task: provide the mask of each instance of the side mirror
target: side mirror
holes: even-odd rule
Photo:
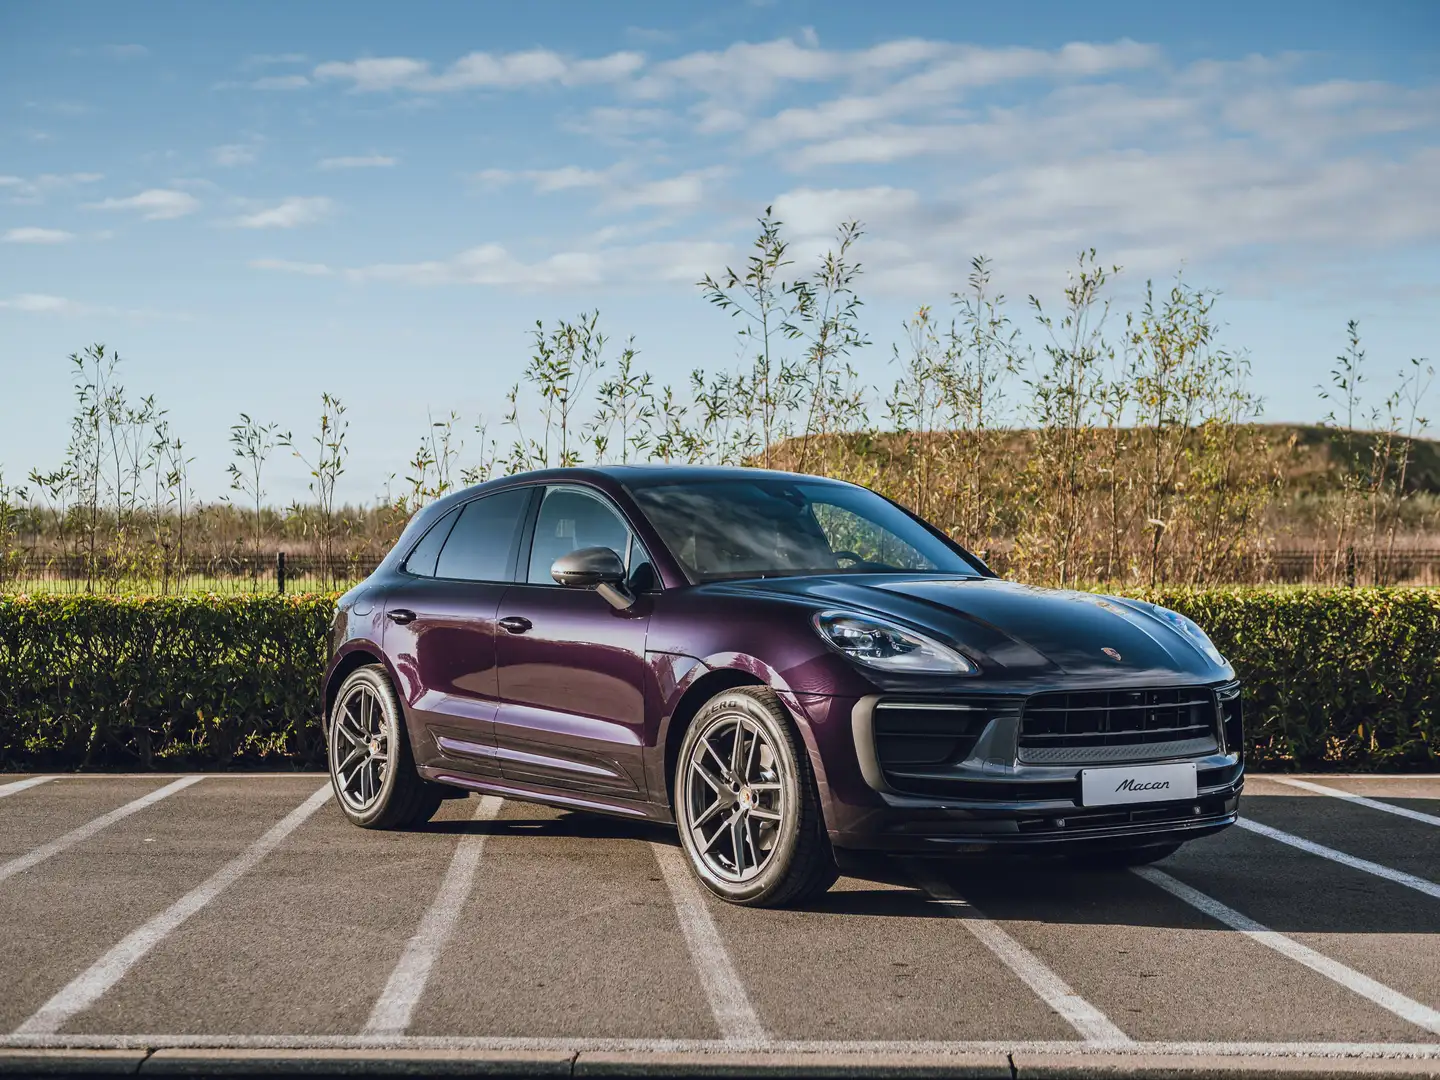
[[[634,605],[635,597],[625,585],[626,573],[623,560],[613,549],[606,547],[588,547],[578,549],[560,557],[552,564],[551,575],[558,584],[569,587],[593,588],[609,603],[618,610],[625,610]]]

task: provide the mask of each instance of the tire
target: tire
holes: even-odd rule
[[[809,757],[780,701],[769,688],[746,686],[720,692],[700,709],[686,732],[678,757],[674,779],[675,814],[682,845],[694,873],[711,892],[731,903],[762,908],[801,903],[825,893],[837,878],[838,871],[826,832]],[[735,766],[738,740],[740,767]]]
[[[383,666],[369,665],[350,673],[335,696],[327,734],[327,754],[330,776],[337,803],[351,823],[367,829],[394,829],[422,824],[434,816],[445,796],[444,789],[421,778],[416,771],[399,702]]]
[[[1086,855],[1070,856],[1071,860],[1079,869],[1120,870],[1153,863],[1172,855],[1180,849],[1182,843],[1167,843],[1109,850],[1096,852]]]

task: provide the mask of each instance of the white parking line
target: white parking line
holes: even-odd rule
[[[1250,918],[1154,867],[1136,867],[1132,872],[1213,918],[1328,978],[1394,1014],[1434,1034],[1440,1034],[1440,1012],[1413,999]]]
[[[186,776],[101,816],[25,854],[0,865],[0,882],[37,864],[87,839],[114,823],[162,800],[200,781],[202,776]]]
[[[922,868],[911,867],[917,881],[931,897],[943,905],[945,911],[956,918],[1011,971],[1051,1008],[1064,1019],[1091,1045],[1124,1046],[1133,1041],[1096,1007],[1078,994],[1037,957],[992,921],[984,917],[949,885],[931,876]]]
[[[331,784],[327,783],[239,855],[226,864],[205,881],[126,937],[58,992],[15,1030],[17,1035],[56,1033],[72,1017],[90,1007],[151,950],[230,885],[250,871],[332,796]]]
[[[653,841],[651,847],[671,895],[677,919],[721,1036],[731,1046],[765,1047],[770,1039],[757,1015],[707,908],[699,884],[695,881],[684,855],[678,847]]]
[[[364,1029],[365,1034],[403,1034],[409,1026],[412,1014],[424,991],[433,964],[450,936],[471,890],[486,838],[486,833],[465,835],[458,844],[448,869],[435,898],[403,952],[373,1008]],[[490,821],[498,815],[503,799],[483,795],[471,820]]]
[[[1236,822],[1242,828],[1286,844],[1311,854],[1319,856],[1369,874],[1409,887],[1432,897],[1440,899],[1440,886],[1426,879],[1353,856],[1249,819],[1241,819]]]
[[[0,799],[48,782],[57,778],[52,776],[39,776],[0,785]]]
[[[1394,805],[1323,785],[1291,778],[1272,775],[1262,775],[1263,779],[1319,794],[1339,799],[1372,809],[1392,814],[1432,825],[1440,826],[1440,816],[1431,815],[1404,807]]]

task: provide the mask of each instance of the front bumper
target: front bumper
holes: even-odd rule
[[[1003,852],[1046,854],[1176,843],[1215,833],[1235,823],[1244,782],[1244,766],[1239,747],[1229,748],[1222,729],[1208,751],[1199,754],[1155,755],[1144,762],[1194,761],[1199,781],[1194,800],[1088,807],[1081,805],[1080,770],[1120,763],[1101,761],[1038,765],[1022,763],[1016,751],[1015,726],[1000,720],[988,727],[974,754],[948,772],[945,782],[925,791],[898,790],[877,763],[869,717],[874,699],[812,698],[803,704],[811,717],[821,768],[821,792],[830,839],[834,847],[861,851],[924,854]]]
[[[1243,780],[1224,791],[1203,793],[1193,802],[1137,804],[1123,807],[1078,808],[1073,802],[1064,808],[1053,803],[1015,804],[1005,809],[931,801],[876,808],[851,821],[851,828],[831,831],[830,838],[835,847],[860,850],[940,854],[947,853],[1014,852],[1041,854],[1182,842],[1219,831],[1235,823]]]

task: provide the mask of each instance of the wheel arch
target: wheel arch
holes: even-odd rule
[[[325,681],[323,695],[322,729],[327,736],[331,713],[337,693],[346,678],[361,667],[379,665],[384,668],[393,685],[396,685],[393,674],[384,660],[381,649],[366,642],[356,644],[334,660]]]
[[[682,692],[670,714],[662,737],[664,787],[667,806],[674,806],[674,772],[680,748],[690,723],[706,702],[722,691],[741,686],[763,686],[773,691],[796,729],[797,734],[810,759],[812,770],[823,781],[823,763],[806,715],[795,695],[780,674],[756,658],[741,654],[732,653],[708,658],[695,666],[699,673]]]
[[[674,773],[680,748],[690,724],[706,702],[721,692],[740,686],[765,686],[770,685],[753,672],[735,667],[711,668],[700,675],[685,689],[672,712],[666,728],[664,743],[664,777],[667,805],[674,806]]]

